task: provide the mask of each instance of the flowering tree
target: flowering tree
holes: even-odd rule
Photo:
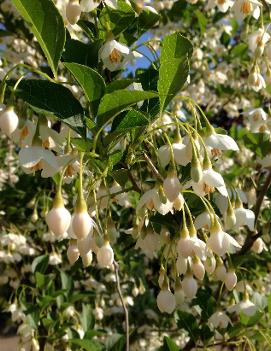
[[[0,206],[1,214],[0,259],[3,321],[6,326],[17,323],[22,350],[233,350],[271,350],[269,280],[271,152],[270,143],[271,45],[270,28],[270,6],[268,0],[180,0],[176,1],[80,0],[4,0],[0,6],[2,53],[0,96],[1,157],[2,161]]]

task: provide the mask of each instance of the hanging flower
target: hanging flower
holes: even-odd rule
[[[212,229],[211,227],[211,234],[208,240],[207,239],[207,244],[208,248],[212,250],[213,252],[219,256],[224,256],[227,252],[231,253],[235,251],[235,248],[241,248],[241,247],[237,241],[232,237],[228,234],[222,230],[221,226],[217,223]]]
[[[211,148],[215,150],[220,150],[224,151],[225,150],[230,150],[237,151],[240,149],[239,148],[235,141],[230,136],[222,134],[216,133],[215,130],[212,130],[212,133],[205,137],[204,138],[205,144]]]
[[[243,206],[240,206],[234,210],[236,218],[236,222],[235,227],[238,228],[241,226],[247,225],[248,227],[251,231],[254,229],[255,215],[253,211],[248,209],[243,208]]]
[[[198,196],[204,196],[207,194],[212,193],[215,191],[215,187],[223,196],[227,197],[228,193],[225,185],[223,177],[217,172],[212,169],[213,168],[209,168],[204,170],[203,169],[202,176],[199,182],[196,182],[192,181],[187,184],[191,184],[194,191]]]
[[[243,19],[249,15],[251,15],[256,19],[258,19],[260,15],[260,6],[262,6],[260,2],[256,0],[235,0],[234,4],[232,8],[233,11],[235,16],[238,21],[242,21]]]
[[[262,55],[264,51],[265,45],[269,40],[270,39],[270,35],[267,33],[265,29],[261,28],[260,27],[257,31],[250,35],[248,41],[250,50],[254,53],[257,53],[258,55]]]
[[[149,210],[153,210],[154,209],[163,215],[167,214],[168,212],[172,212],[173,208],[173,203],[166,199],[162,202],[161,198],[160,197],[159,188],[154,188],[145,192],[140,199],[138,204],[137,207],[137,211],[138,211],[144,206],[146,206]]]
[[[229,317],[223,312],[222,311],[218,311],[211,315],[211,316],[208,321],[215,329],[225,329],[227,328],[229,323],[231,323],[231,321]]]
[[[206,9],[208,10],[212,9],[217,6],[218,10],[223,13],[227,12],[229,8],[233,7],[234,1],[230,0],[208,0],[207,7]]]
[[[50,177],[56,174],[59,170],[59,165],[56,157],[52,151],[47,150],[40,146],[29,146],[20,150],[19,155],[19,162],[26,174],[33,173],[42,169],[41,176],[45,178]]]
[[[130,51],[128,47],[122,44],[121,44],[115,40],[109,40],[103,45],[99,51],[99,56],[101,60],[102,60],[105,67],[111,71],[115,71],[121,69],[124,63],[127,56],[129,55]]]
[[[175,310],[176,306],[176,302],[175,297],[169,288],[163,288],[159,293],[157,297],[157,305],[159,309],[163,314],[164,312],[170,314]]]
[[[9,106],[3,110],[0,109],[0,127],[3,133],[4,133],[9,137],[14,133],[17,128],[19,123],[19,119],[17,115],[14,110],[14,108],[13,106]]]

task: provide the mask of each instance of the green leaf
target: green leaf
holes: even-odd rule
[[[113,91],[118,90],[124,89],[126,88],[134,82],[134,80],[130,79],[119,79],[121,80],[116,80],[110,83],[106,86],[106,94],[112,93]]]
[[[91,68],[86,66],[75,63],[65,63],[65,65],[68,69],[73,75],[83,89],[88,101],[94,102],[100,99],[104,95],[105,89],[105,83],[103,77]]]
[[[189,71],[189,60],[192,54],[193,47],[190,41],[177,32],[173,34],[168,36],[163,40],[163,42],[160,61],[161,63],[159,71],[158,89],[160,102],[160,111],[162,112],[177,93],[181,90],[187,79]]]
[[[58,84],[43,80],[32,80],[30,79],[21,81],[16,91],[16,95],[30,105],[34,109],[42,113],[50,113],[63,120],[73,128],[83,127],[83,123],[82,119],[84,110],[81,105],[68,88]]]
[[[80,316],[80,319],[82,327],[85,333],[89,328],[90,328],[94,321],[92,313],[92,309],[91,305],[87,304],[83,304],[82,307],[82,312]]]
[[[94,342],[89,340],[73,339],[69,341],[75,345],[80,346],[83,350],[90,351],[97,351],[101,350],[101,348],[98,344]]]
[[[174,341],[169,337],[166,337],[165,335],[164,339],[164,343],[161,349],[161,351],[180,351],[180,349]]]
[[[128,107],[137,103],[141,101],[151,99],[157,97],[157,93],[149,91],[144,91],[132,90],[134,91],[126,90],[118,90],[108,94],[104,95],[99,106],[97,115],[98,119],[98,125],[102,125],[117,114],[124,110]]]
[[[204,34],[206,30],[207,22],[208,22],[207,19],[201,11],[197,10],[196,9],[195,13],[197,17],[201,33],[202,34]]]
[[[46,270],[48,266],[49,260],[49,256],[47,255],[44,255],[37,257],[33,260],[31,268],[32,268],[32,272],[34,273],[36,272],[45,273]]]
[[[243,313],[240,314],[240,320],[241,324],[245,325],[246,326],[250,326],[254,325],[259,322],[259,320],[263,317],[264,313],[258,311],[252,316],[248,316]]]
[[[37,287],[41,289],[45,288],[47,285],[47,288],[51,280],[51,276],[47,275],[45,275],[39,272],[35,272],[35,278]]]
[[[65,29],[62,16],[60,14],[54,4],[51,0],[12,0],[12,2],[23,18],[28,22],[30,27],[37,39],[55,76],[57,76],[57,68],[65,43]]]
[[[123,131],[134,128],[139,127],[145,126],[149,124],[149,120],[147,116],[140,112],[132,109],[133,110],[128,111],[128,112],[120,122],[117,126],[115,130],[118,131],[123,130]]]

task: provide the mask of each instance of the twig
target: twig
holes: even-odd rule
[[[133,186],[135,191],[141,194],[141,190],[138,186],[132,174],[130,169],[128,169],[128,175],[129,179],[131,182]]]
[[[125,323],[126,341],[126,351],[129,351],[129,313],[125,303],[124,300],[121,290],[119,275],[119,266],[117,262],[115,260],[113,263],[115,269],[116,283],[117,289],[121,302],[124,311],[125,317]]]
[[[143,152],[143,154],[144,158],[149,165],[151,167],[152,171],[157,178],[163,182],[164,180],[162,176],[160,174],[156,168],[153,164],[151,160],[145,152]]]
[[[268,175],[262,188],[258,196],[255,206],[254,210],[255,218],[255,229],[256,227],[257,221],[259,216],[261,207],[265,196],[271,184],[271,170],[270,168]],[[242,255],[248,251],[252,246],[256,239],[257,239],[263,234],[261,233],[256,234],[254,231],[249,231],[244,244],[241,249],[238,253],[238,255]]]

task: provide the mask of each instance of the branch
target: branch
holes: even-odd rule
[[[152,170],[152,171],[154,174],[159,180],[163,182],[164,180],[163,178],[158,171],[154,165],[151,160],[145,152],[143,152],[143,154],[144,158],[149,165]]]
[[[255,229],[256,227],[257,221],[259,216],[261,207],[265,196],[271,184],[271,169],[269,169],[269,172],[257,199],[254,210],[255,218]],[[238,253],[238,255],[242,255],[248,251],[252,246],[256,239],[260,238],[262,234],[263,233],[255,233],[255,231],[249,231],[244,244],[241,249]]]
[[[125,317],[125,323],[126,341],[126,351],[129,351],[129,313],[125,303],[124,300],[121,290],[119,275],[119,266],[117,262],[115,260],[113,263],[115,269],[116,283],[117,289],[121,302],[124,311]]]

